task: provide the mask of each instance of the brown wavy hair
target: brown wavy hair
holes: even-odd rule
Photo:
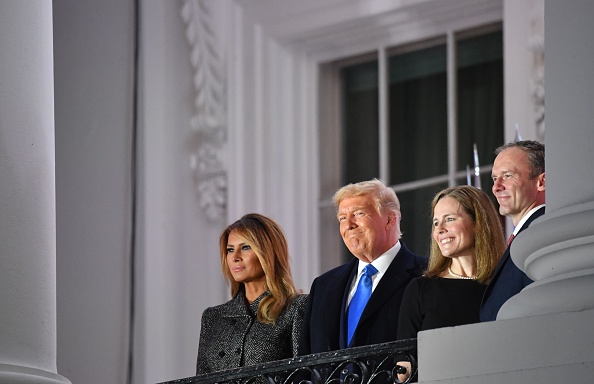
[[[498,261],[505,251],[506,247],[503,229],[498,212],[486,193],[478,188],[464,185],[445,189],[437,193],[432,202],[431,209],[431,217],[433,217],[436,204],[444,197],[454,198],[471,218],[475,224],[475,246],[476,280],[483,284],[488,283],[497,266]],[[451,265],[451,259],[444,257],[437,243],[432,237],[430,254],[426,276],[433,277],[442,275]]]
[[[251,213],[245,215],[225,229],[222,233],[219,240],[221,264],[224,277],[229,281],[232,297],[236,296],[243,287],[243,283],[236,282],[233,278],[227,263],[227,248],[229,234],[233,231],[249,245],[256,255],[263,269],[266,279],[266,286],[270,294],[260,301],[257,314],[258,321],[273,325],[283,308],[296,296],[297,292],[291,274],[288,248],[285,236],[281,228],[274,220],[257,213]]]

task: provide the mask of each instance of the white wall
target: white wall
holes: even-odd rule
[[[250,19],[241,8],[235,6],[230,29],[229,54],[229,118],[228,151],[229,199],[228,216],[229,222],[248,212],[259,212],[276,220],[282,227],[286,235],[292,262],[292,271],[296,287],[307,292],[313,279],[319,272],[318,225],[317,214],[319,166],[318,160],[317,113],[317,67],[303,52],[292,50],[280,44],[262,28],[259,20]]]
[[[516,132],[515,128],[517,124],[521,138],[544,141],[544,133],[541,126],[537,124],[538,112],[534,97],[540,89],[538,73],[544,70],[544,62],[539,61],[545,58],[538,55],[539,49],[544,41],[544,29],[543,24],[544,0],[504,0],[504,68],[505,78],[504,82],[505,102],[505,143],[514,140]]]
[[[199,203],[197,188],[190,164],[190,157],[198,145],[199,137],[191,130],[190,120],[193,115],[195,94],[193,86],[188,43],[185,38],[185,26],[180,15],[180,2],[168,1],[149,1],[141,3],[141,42],[140,101],[141,109],[139,209],[138,234],[138,325],[135,366],[136,383],[160,382],[195,375],[201,313],[205,308],[228,300],[229,294],[221,272],[217,239],[227,222],[225,216],[213,221],[208,218]]]
[[[133,176],[132,169],[134,85],[134,1],[78,1],[56,0],[54,6],[56,124],[58,363],[59,371],[74,383],[120,384],[127,381],[129,348],[130,274],[133,205],[136,206],[134,383],[165,381],[194,374],[201,312],[205,307],[223,302],[228,296],[228,290],[222,278],[218,253],[218,237],[226,218],[213,222],[201,211],[190,166],[190,156],[196,140],[190,129],[194,98],[188,46],[180,13],[180,2],[141,1],[138,138],[137,200],[133,201]]]
[[[126,375],[128,330],[131,192],[132,61],[132,2],[116,0],[102,1],[79,1],[57,0],[53,2],[54,18],[55,115],[56,145],[57,269],[57,300],[58,370],[74,383],[124,383]]]

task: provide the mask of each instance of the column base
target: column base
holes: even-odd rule
[[[594,201],[548,212],[534,221],[527,230],[522,232],[511,245],[511,252],[514,263],[528,275],[534,282],[504,304],[498,313],[497,320],[566,312],[577,312],[594,308],[594,298],[592,294],[594,287],[594,232],[591,224],[594,220]]]
[[[69,380],[55,373],[39,369],[21,366],[5,364],[0,364],[0,383],[7,384],[72,384]]]

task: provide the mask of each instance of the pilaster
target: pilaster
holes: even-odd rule
[[[53,76],[52,3],[48,1],[30,1],[5,1],[0,4],[0,49],[2,53],[2,64],[0,74],[0,187],[0,382],[29,384],[70,383],[57,373],[56,362],[56,244]]]

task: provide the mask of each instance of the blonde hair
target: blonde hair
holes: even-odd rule
[[[398,232],[398,238],[401,237],[400,225],[399,225],[401,217],[400,204],[399,200],[395,192],[392,188],[388,187],[378,179],[372,179],[374,180],[365,181],[353,184],[349,184],[339,189],[334,195],[332,199],[333,204],[338,208],[342,200],[353,197],[362,196],[369,196],[373,199],[375,208],[379,214],[386,214],[391,212],[395,214],[397,224],[395,227]]]
[[[260,301],[257,314],[257,320],[263,323],[274,324],[284,307],[296,296],[297,292],[291,275],[288,248],[285,236],[281,228],[275,221],[257,213],[251,213],[244,216],[226,228],[221,235],[219,242],[221,263],[223,274],[230,284],[232,297],[236,297],[244,283],[235,282],[227,264],[227,248],[229,234],[233,231],[251,247],[260,262],[266,278],[266,286],[270,293]]]
[[[443,197],[450,197],[456,200],[475,223],[475,255],[476,271],[475,275],[478,282],[485,284],[489,281],[496,268],[498,262],[506,248],[502,225],[497,210],[485,192],[472,186],[458,186],[445,189],[436,194],[431,204],[431,217],[433,217],[436,205]],[[451,266],[451,259],[444,257],[437,243],[432,237],[430,255],[425,275],[431,277],[439,276]]]

